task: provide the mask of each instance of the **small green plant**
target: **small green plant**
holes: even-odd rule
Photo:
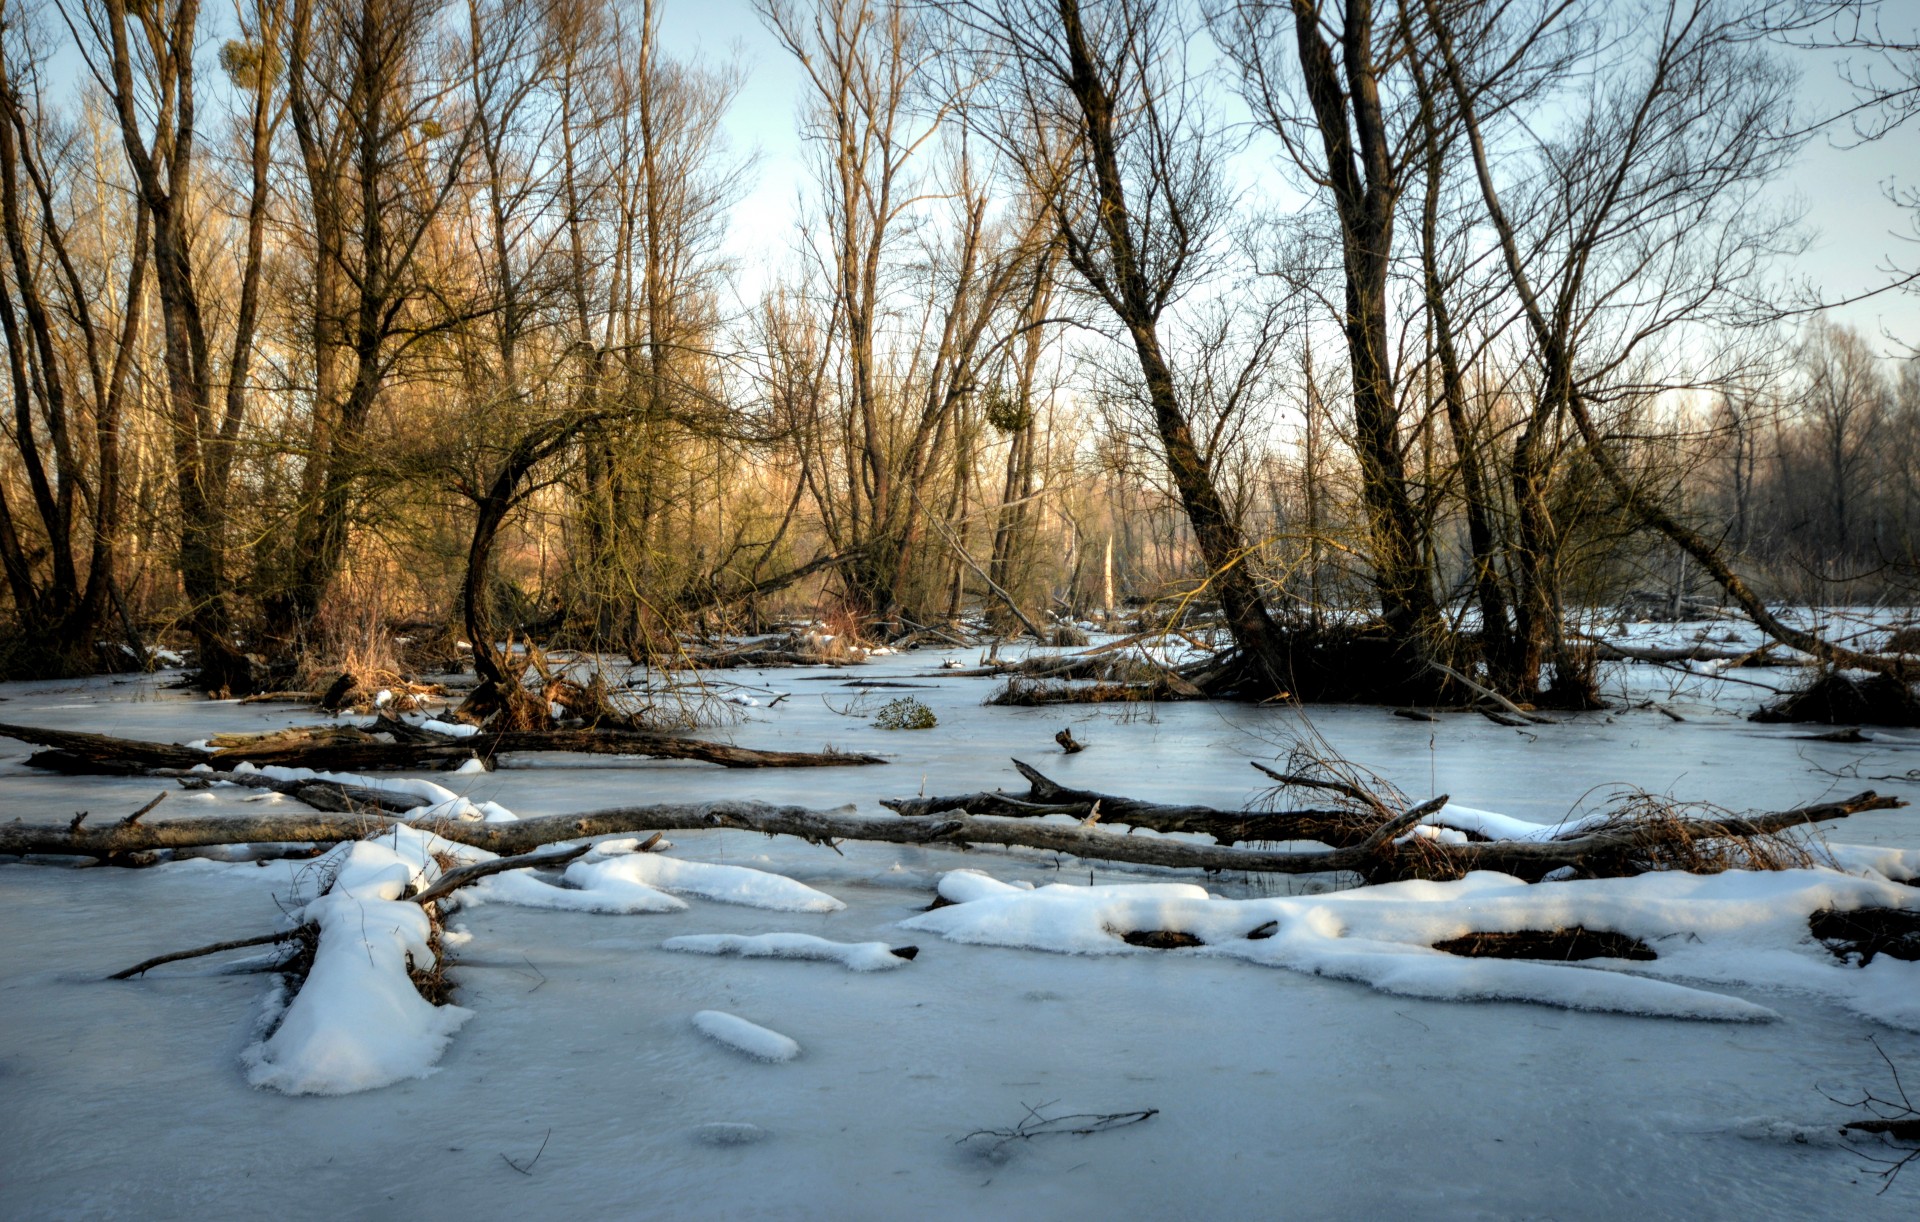
[[[937,717],[925,704],[911,697],[901,697],[890,702],[880,709],[874,723],[879,728],[887,730],[917,730],[934,728],[937,724]]]

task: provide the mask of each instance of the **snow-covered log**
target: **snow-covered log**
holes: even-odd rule
[[[505,855],[525,853],[558,841],[637,832],[713,828],[791,835],[820,844],[844,839],[913,844],[1001,845],[1031,848],[1088,858],[1174,868],[1293,874],[1353,870],[1373,878],[1397,876],[1457,877],[1470,870],[1496,870],[1533,879],[1564,865],[1577,868],[1646,851],[1652,837],[1670,837],[1676,842],[1764,836],[1865,811],[1903,807],[1904,800],[1867,791],[1849,799],[1742,818],[1668,820],[1656,825],[1604,828],[1567,839],[1452,843],[1426,838],[1394,839],[1445,800],[1432,799],[1379,826],[1359,845],[1322,851],[1264,851],[1200,844],[1169,836],[1131,835],[1097,826],[951,812],[908,817],[868,815],[748,802],[647,805],[495,823],[432,818],[410,824],[422,832]],[[17,822],[0,826],[0,854],[64,854],[92,856],[204,845],[269,842],[323,843],[358,838],[392,820],[376,815],[321,815],[222,816],[89,827]]]
[[[449,767],[473,758],[490,759],[508,753],[565,752],[693,759],[731,768],[843,766],[883,764],[881,757],[833,751],[811,752],[760,750],[663,733],[618,729],[487,732],[460,738],[424,735],[410,741],[385,741],[368,734],[362,741],[345,741],[336,733],[324,740],[263,742],[206,751],[184,745],[149,742],[96,734],[0,723],[0,735],[52,749],[29,758],[30,765],[68,773],[137,774],[163,768],[188,769],[205,763],[217,767],[246,761],[257,766],[307,767],[318,771],[369,771]]]

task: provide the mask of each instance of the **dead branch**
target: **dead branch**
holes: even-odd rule
[[[582,844],[554,851],[496,858],[467,865],[448,871],[424,890],[411,898],[422,905],[444,898],[453,892],[484,878],[517,869],[538,869],[563,865],[584,855],[593,848],[593,844]],[[660,839],[657,832],[653,840]]]
[[[1249,761],[1252,767],[1287,787],[1307,788],[1335,792],[1372,808],[1384,818],[1388,813],[1377,796],[1363,788],[1338,778],[1319,778],[1296,774],[1283,774],[1256,761]]]
[[[426,889],[410,898],[414,903],[425,906],[486,877],[517,869],[542,868],[566,864],[589,852],[595,846],[585,844],[554,851],[497,858],[475,863],[446,872]],[[254,946],[274,944],[294,938],[301,933],[303,926],[281,932],[222,942],[154,957],[109,976],[110,980],[127,979],[163,964]],[[637,848],[638,853],[647,851],[662,838],[657,832],[649,841]]]
[[[1451,667],[1434,660],[1429,660],[1428,664],[1431,668],[1463,685],[1478,695],[1499,705],[1511,715],[1533,724],[1555,724],[1552,719],[1538,716],[1524,709],[1508,698]]]
[[[1582,639],[1593,651],[1594,657],[1600,661],[1626,661],[1657,664],[1697,661],[1727,662],[1735,666],[1769,667],[1785,665],[1771,653],[1777,646],[1771,643],[1750,649],[1732,649],[1699,643],[1678,647],[1633,646],[1595,636],[1582,635]]]
[[[1868,1039],[1887,1068],[1893,1084],[1893,1098],[1882,1097],[1869,1090],[1862,1090],[1857,1100],[1840,1099],[1822,1090],[1830,1102],[1869,1113],[1868,1117],[1847,1122],[1840,1127],[1843,1134],[1873,1134],[1898,1142],[1920,1143],[1920,1108],[1915,1107],[1904,1086],[1897,1066],[1872,1035]],[[1920,1158],[1920,1147],[1894,1147],[1901,1157],[1887,1158],[1867,1154],[1856,1146],[1855,1152],[1884,1169],[1874,1174],[1884,1181],[1878,1195],[1884,1194],[1907,1166]]]
[[[1031,786],[1024,799],[995,791],[963,795],[882,800],[883,805],[902,815],[922,816],[944,811],[1031,818],[1062,813],[1081,819],[1098,803],[1107,821],[1160,832],[1196,832],[1212,835],[1219,844],[1313,840],[1340,848],[1360,843],[1389,812],[1380,807],[1377,819],[1367,820],[1348,810],[1298,810],[1279,812],[1232,811],[1196,805],[1162,804],[1061,786],[1018,759],[1012,761]]]
[[[274,944],[295,938],[301,932],[299,927],[279,932],[242,939],[223,941],[192,949],[156,956],[108,976],[108,980],[122,980],[143,974],[150,969],[168,963],[254,946]]]
[[[1035,1107],[1024,1105],[1027,1115],[1012,1128],[975,1130],[957,1139],[955,1145],[986,1138],[985,1151],[991,1155],[1012,1142],[1053,1135],[1069,1135],[1084,1136],[1141,1123],[1158,1114],[1157,1108],[1110,1114],[1085,1113],[1048,1117],[1042,1111],[1053,1104],[1043,1104]]]
[[[122,820],[123,825],[133,825],[143,816],[151,811],[161,803],[167,797],[167,791],[162,790],[155,797]]]

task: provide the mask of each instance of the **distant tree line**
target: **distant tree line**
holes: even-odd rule
[[[9,625],[0,660],[8,675],[77,673],[136,660],[162,639],[190,644],[203,686],[240,694],[374,634],[470,645],[482,678],[503,678],[507,635],[660,659],[699,633],[805,612],[867,636],[901,636],[981,609],[1008,632],[1067,615],[1217,616],[1236,652],[1209,682],[1219,692],[1443,700],[1463,673],[1514,697],[1579,705],[1592,697],[1581,615],[1638,587],[1696,587],[1765,615],[1765,600],[1910,599],[1916,570],[1920,370],[1900,341],[1835,325],[1793,277],[1807,236],[1779,190],[1808,141],[1838,129],[1865,143],[1907,130],[1919,61],[1896,8],[1853,0],[761,0],[756,15],[798,68],[809,183],[789,231],[729,236],[755,163],[723,136],[744,69],[669,55],[654,0],[251,0],[204,14],[197,0],[0,0],[0,337],[6,356],[0,538]],[[1797,73],[1808,48],[1846,53],[1859,105],[1840,117],[1802,107]],[[775,263],[754,285],[731,255],[747,237]]]

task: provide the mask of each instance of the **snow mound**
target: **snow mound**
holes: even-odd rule
[[[722,956],[808,960],[838,962],[851,970],[864,972],[895,969],[909,962],[893,953],[886,942],[841,943],[806,934],[777,932],[750,936],[726,934],[680,936],[668,939],[661,945],[668,950]]]
[[[1577,835],[1605,823],[1609,816],[1602,812],[1569,819],[1553,824],[1537,824],[1511,816],[1464,806],[1449,802],[1438,811],[1422,819],[1421,825],[1481,834],[1491,840],[1505,840],[1543,842]]]
[[[615,876],[603,876],[592,868],[596,863],[574,862],[566,875],[569,887],[555,886],[526,871],[512,871],[487,878],[468,889],[479,902],[496,902],[527,908],[612,914],[664,913],[686,910],[687,903],[656,889]]]
[[[445,802],[458,797],[452,791],[433,782],[415,778],[373,777],[360,774],[312,770],[308,768],[275,765],[257,766],[243,760],[232,768],[233,773],[255,774],[282,781],[320,780],[385,792],[396,795],[419,798],[428,804]]]
[[[1510,876],[1480,871],[1453,883],[1410,881],[1329,894],[1234,901],[1210,898],[1202,888],[1184,884],[1081,887],[1056,884],[1025,892],[972,872],[943,875],[939,889],[952,903],[900,923],[956,941],[1085,954],[1186,954],[1220,956],[1364,983],[1387,993],[1443,1000],[1513,1000],[1577,1009],[1708,1020],[1757,1021],[1778,1017],[1764,1006],[1693,986],[1697,981],[1752,988],[1784,988],[1822,995],[1880,1022],[1920,1031],[1920,965],[1880,957],[1864,969],[1840,964],[1808,934],[1807,917],[1817,909],[1920,906],[1920,896],[1904,886],[1821,868],[1770,872],[1729,871],[1709,876],[1675,873],[1530,885]],[[1473,934],[1573,928],[1625,933],[1658,948],[1655,962],[1591,959],[1586,965],[1455,956],[1433,949],[1436,943]],[[1200,944],[1186,951],[1155,951],[1125,942],[1123,934],[1163,930],[1191,935]]]
[[[1897,882],[1920,882],[1920,849],[1904,849],[1891,847],[1847,844],[1828,844],[1825,849],[1833,861],[1846,872],[1872,878],[1878,877]]]
[[[725,1012],[706,1010],[695,1013],[692,1020],[695,1027],[708,1037],[757,1059],[773,1062],[791,1061],[800,1053],[800,1046],[791,1038]]]
[[[840,900],[784,876],[749,868],[684,860],[651,853],[626,853],[611,857],[596,855],[570,865],[566,880],[577,885],[603,887],[618,882],[740,905],[779,911],[825,913],[846,907]]]
[[[242,1053],[251,1084],[292,1094],[345,1095],[429,1075],[450,1039],[472,1012],[456,1006],[433,1006],[418,994],[409,976],[409,964],[425,967],[434,963],[429,917],[418,905],[398,899],[422,869],[408,854],[379,844],[363,841],[344,846],[332,891],[306,905],[301,917],[318,925],[319,938],[311,970],[271,1034]]]
[[[941,875],[936,885],[938,895],[951,903],[959,904],[986,897],[1032,891],[1031,883],[1010,884],[993,878],[980,871],[968,869],[948,871]]]
[[[1737,1119],[1730,1128],[1734,1134],[1755,1141],[1827,1147],[1842,1147],[1848,1145],[1845,1134],[1838,1124],[1807,1124],[1773,1116],[1755,1116]]]
[[[415,820],[447,819],[472,822],[512,822],[518,820],[518,816],[507,808],[491,801],[475,802],[465,797],[453,795],[443,801],[408,812],[407,818]],[[477,760],[467,762],[478,764]]]
[[[449,841],[431,833],[398,823],[363,840],[339,844],[314,861],[315,876],[331,879],[330,894],[397,901],[411,888],[420,891],[441,875],[440,858],[445,858],[463,865],[493,859],[498,855],[475,847]]]

